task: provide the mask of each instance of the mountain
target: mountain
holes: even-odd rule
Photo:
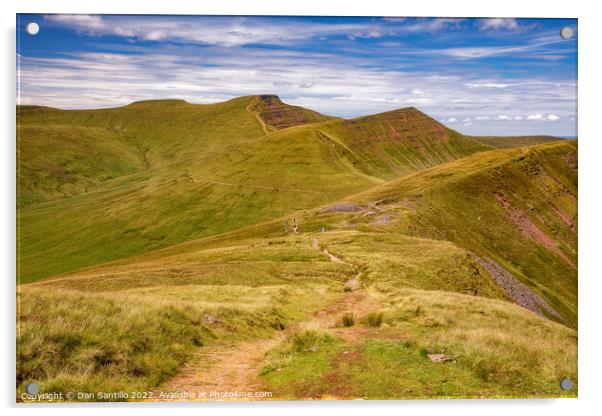
[[[413,107],[349,120],[333,118],[282,102],[277,96],[245,96],[217,104],[197,105],[178,100],[152,100],[109,109],[67,111],[43,107],[18,107],[17,369],[18,401],[29,380],[38,381],[42,392],[157,391],[271,391],[276,399],[357,398],[377,399],[453,397],[457,398],[570,397],[577,396],[577,142],[516,138],[472,139],[446,127]],[[572,391],[560,391],[559,380],[568,377],[576,384]]]
[[[27,106],[17,108],[18,158],[19,281],[26,282],[100,263],[139,254],[192,239],[221,233],[334,201],[394,178],[490,148],[447,128],[419,111],[411,108],[349,120],[336,119],[299,107],[287,105],[273,95],[236,98],[222,103],[201,105],[178,100],[156,100],[137,102],[118,108],[91,110],[65,110]]]
[[[333,209],[322,210],[320,216],[311,215],[312,219],[306,228],[315,230],[330,222],[330,216],[334,215],[335,223],[353,228],[366,227],[440,241],[448,241],[465,250],[503,286],[514,301],[542,315],[571,326],[576,326],[577,320],[577,143],[573,141],[562,141],[523,148],[483,152],[391,181],[339,202]],[[336,206],[356,208],[344,214]]]
[[[227,380],[232,362],[248,363],[252,382],[282,398],[572,397],[577,391],[560,391],[557,380],[566,377],[577,383],[577,232],[577,142],[565,141],[520,148],[480,152],[395,179],[320,206],[292,211],[282,217],[82,269],[19,286],[21,324],[18,341],[18,386],[30,379],[42,380],[47,391],[73,389],[81,391],[162,388],[203,388],[214,373]],[[291,143],[294,129],[307,131],[303,125],[270,135],[274,148],[281,140],[297,147],[312,135]],[[238,372],[233,383],[246,386],[243,372]]]
[[[552,142],[564,139],[563,137],[559,137],[540,135],[536,135],[532,136],[472,136],[473,139],[483,144],[496,148],[503,148],[520,147]]]
[[[336,120],[320,125],[320,131],[344,157],[348,159],[353,166],[365,173],[389,180],[393,178],[440,164],[480,151],[492,149],[491,148],[446,127],[415,108],[411,107],[349,120]]]

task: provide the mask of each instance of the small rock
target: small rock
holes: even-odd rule
[[[209,314],[205,314],[204,317],[204,321],[210,324],[217,323],[220,321],[214,316]]]
[[[310,348],[310,352],[317,352],[319,349],[318,345],[312,345]]]
[[[451,358],[443,354],[428,354],[429,359],[433,362],[438,363],[442,363],[453,360]]]

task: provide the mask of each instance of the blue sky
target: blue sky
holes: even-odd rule
[[[307,107],[330,115],[355,117],[414,105],[452,128],[467,134],[498,135],[529,134],[576,135],[577,97],[577,19],[442,18],[174,16],[92,15],[17,15],[17,47],[19,72],[18,97],[20,103],[67,108],[93,108],[118,106],[142,99],[181,98],[194,103],[211,103],[242,95],[277,94],[286,102]],[[26,34],[25,27],[30,21],[40,24],[40,32],[35,36]],[[572,28],[575,36],[567,41],[558,34],[564,25]]]

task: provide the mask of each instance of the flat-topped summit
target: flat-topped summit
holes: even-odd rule
[[[182,99],[150,99],[148,100],[143,100],[135,101],[125,106],[125,108],[142,107],[140,108],[147,107],[158,107],[175,106],[192,105],[186,101]]]
[[[282,102],[282,100],[276,95],[267,94],[256,96],[255,103],[250,106],[250,110],[255,111],[264,123],[276,130],[280,130],[289,127],[328,120],[333,118],[302,107],[289,105]]]

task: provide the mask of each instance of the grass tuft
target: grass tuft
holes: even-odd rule
[[[383,322],[383,318],[384,314],[381,312],[372,312],[370,313],[364,317],[364,324],[367,326],[377,328],[381,326]]]
[[[337,327],[350,327],[354,325],[356,320],[354,314],[352,313],[347,313],[340,317],[336,324]]]

